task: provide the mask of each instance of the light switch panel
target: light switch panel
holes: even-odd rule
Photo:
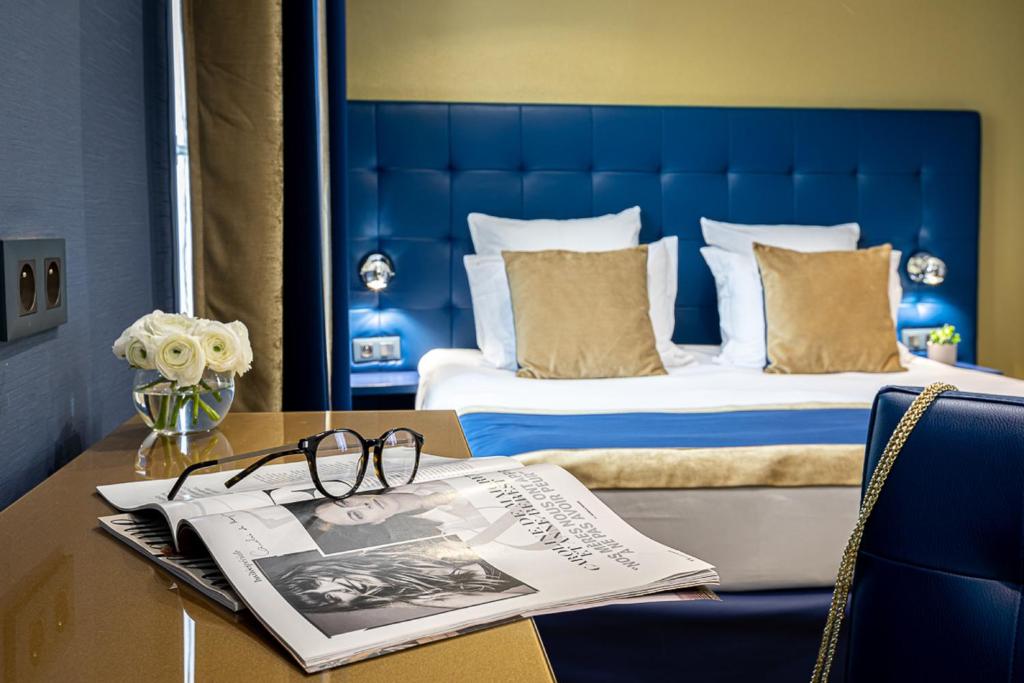
[[[400,338],[396,336],[382,337],[355,338],[352,342],[352,357],[354,363],[364,363],[378,361],[393,361],[401,359],[401,347]]]
[[[903,328],[900,332],[900,341],[912,351],[923,351],[927,349],[927,343],[929,336],[933,330],[938,328]]]
[[[401,347],[400,338],[396,336],[384,337],[379,338],[378,342],[379,360],[401,360]]]

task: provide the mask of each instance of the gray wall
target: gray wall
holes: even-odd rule
[[[111,355],[110,345],[122,328],[153,307],[171,308],[170,224],[165,3],[161,0],[3,0],[0,4],[0,237],[43,236],[64,237],[67,247],[68,323],[56,329],[0,346],[0,510],[130,416],[130,370]]]

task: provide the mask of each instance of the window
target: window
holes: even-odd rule
[[[175,298],[178,312],[194,315],[193,270],[193,249],[192,238],[190,172],[188,138],[184,45],[184,37],[182,23],[182,0],[168,0],[170,40],[170,114],[172,121],[173,140],[172,210],[175,282]]]

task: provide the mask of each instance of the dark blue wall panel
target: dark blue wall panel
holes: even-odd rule
[[[1,509],[134,413],[129,398],[131,371],[110,353],[110,345],[122,328],[153,307],[171,308],[171,293],[165,4],[159,1],[105,0],[101,2],[9,0],[0,5],[0,238],[31,236],[63,237],[67,245],[68,322],[59,328],[11,343],[0,343],[0,505]]]

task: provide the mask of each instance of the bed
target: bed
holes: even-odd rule
[[[841,553],[858,514],[861,466],[870,405],[877,390],[886,384],[923,385],[942,379],[970,392],[1024,395],[1024,381],[913,357],[906,373],[784,376],[715,364],[716,346],[685,346],[697,361],[662,377],[577,381],[517,379],[512,372],[486,367],[476,349],[437,349],[421,360],[417,408],[456,410],[474,456],[511,455],[533,461],[554,461],[573,469],[573,458],[585,460],[577,474],[586,479],[586,453],[595,451],[627,463],[644,460],[638,437],[605,439],[601,419],[611,420],[614,430],[650,421],[652,414],[681,429],[661,429],[655,449],[667,448],[675,438],[686,445],[683,453],[700,448],[701,439],[721,444],[721,428],[695,432],[685,420],[694,414],[721,417],[715,408],[733,408],[740,441],[752,434],[776,434],[775,443],[801,441],[827,458],[853,458],[853,480],[828,485],[714,486],[663,488],[597,488],[596,494],[631,525],[658,541],[707,559],[720,569],[722,603],[687,605],[625,605],[546,617],[536,620],[553,664],[561,679],[587,681],[648,680],[647,676],[673,678],[685,670],[688,680],[744,681],[751,680],[801,680],[811,668]],[[817,426],[787,424],[785,416],[806,417],[808,405],[822,408]],[[759,422],[766,412],[781,429]],[[595,642],[604,643],[600,659],[592,656]],[[830,476],[849,477],[849,464]],[[730,447],[718,447],[715,452],[728,459]],[[743,420],[757,422],[755,429],[743,430]],[[849,444],[811,444],[825,439]],[[775,464],[785,472],[788,463],[781,459]],[[617,441],[625,448],[608,448]]]
[[[949,366],[914,356],[906,372],[884,374],[776,375],[715,364],[716,346],[683,346],[696,359],[692,365],[671,369],[668,376],[603,380],[533,380],[516,378],[513,372],[487,367],[476,349],[436,349],[421,359],[417,408],[456,410],[474,456],[513,455],[530,462],[553,462],[573,471],[624,519],[652,538],[707,559],[720,569],[723,590],[736,591],[824,587],[832,585],[841,552],[857,512],[862,458],[871,402],[878,389],[889,384],[920,386],[943,379],[969,391],[1014,395],[1024,394],[1024,382],[995,374]],[[665,467],[666,451],[696,460],[693,476],[678,476],[691,465],[682,460]],[[745,469],[744,456],[755,464]]]
[[[397,275],[386,291],[370,293],[354,277],[350,283],[350,327],[353,337],[401,336],[402,360],[354,364],[353,372],[420,369],[417,408],[457,410],[474,456],[507,454],[555,460],[582,476],[610,506],[643,532],[716,563],[723,577],[723,602],[711,604],[616,606],[546,617],[537,622],[558,678],[565,681],[676,679],[684,670],[692,680],[800,680],[810,673],[838,559],[856,512],[861,461],[871,398],[885,384],[920,385],[941,377],[967,390],[1021,395],[1024,382],[915,359],[906,373],[771,377],[758,370],[729,368],[712,362],[720,336],[715,284],[702,258],[701,216],[743,223],[835,224],[856,220],[862,228],[859,247],[890,243],[903,253],[899,329],[954,323],[963,335],[959,358],[975,361],[980,117],[975,112],[941,111],[355,102],[349,105],[349,271],[369,252],[383,251],[392,258]],[[678,237],[678,286],[673,339],[697,359],[663,377],[614,380],[525,380],[481,363],[463,256],[473,251],[466,219],[470,211],[515,218],[578,218],[617,212],[637,204],[642,211],[641,243]],[[923,250],[941,256],[950,268],[941,287],[928,287],[905,279],[906,258]]]

